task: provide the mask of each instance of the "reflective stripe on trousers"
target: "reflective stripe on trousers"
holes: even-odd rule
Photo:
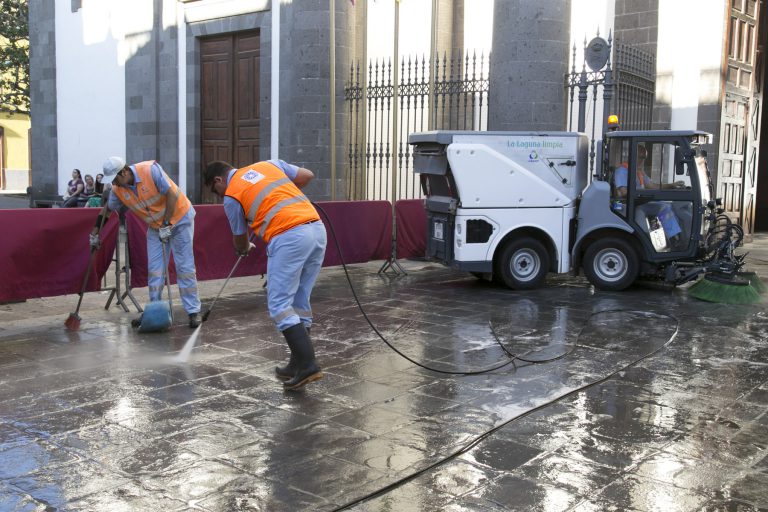
[[[327,241],[325,227],[321,221],[295,227],[274,237],[267,246],[268,261],[267,266],[267,288],[268,308],[271,317],[280,331],[302,322],[309,328],[312,323],[310,297],[312,289],[323,263]]]
[[[172,227],[172,234],[169,245],[175,264],[178,288],[178,294],[173,294],[176,300],[180,297],[185,310],[188,314],[200,311],[201,305],[198,294],[193,249],[194,219]],[[162,298],[168,299],[165,291],[163,252],[157,229],[148,228],[147,233],[148,271],[148,285],[151,302]],[[170,258],[170,254],[166,254],[166,258]]]

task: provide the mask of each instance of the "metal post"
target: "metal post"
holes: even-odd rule
[[[428,93],[429,109],[428,122],[427,129],[430,131],[434,129],[434,119],[432,113],[432,108],[437,106],[434,100],[435,82],[435,76],[437,72],[437,36],[438,18],[439,0],[432,0],[432,21],[431,28],[430,51],[430,72]]]
[[[394,64],[393,85],[392,120],[393,145],[392,148],[392,161],[391,200],[393,208],[393,238],[395,235],[394,226],[394,206],[397,199],[397,187],[399,167],[397,159],[395,157],[399,141],[398,118],[399,81],[400,81],[399,70],[399,14],[400,0],[395,0],[394,35],[394,39],[393,60]]]
[[[271,99],[270,112],[270,157],[273,159],[279,159],[279,123],[280,109],[279,110],[280,93],[280,4],[279,0],[272,0],[271,7],[271,28],[272,32],[271,37],[271,62],[270,88]],[[180,143],[186,144],[185,140]],[[185,55],[181,53],[178,55]]]
[[[367,41],[368,32],[367,29],[367,0],[365,0],[361,3],[363,11],[363,26],[364,26],[362,59],[363,63],[362,84],[362,123],[361,164],[361,173],[362,199],[368,199],[367,182],[367,159],[365,153],[367,153],[367,142],[368,138],[367,127],[368,118],[367,113],[367,92],[368,64]]]
[[[599,137],[603,139],[608,130],[608,117],[611,113],[611,105],[614,92],[614,83],[612,75],[611,61],[610,54],[612,40],[611,33],[609,30],[608,43],[609,50],[607,64],[606,64],[603,87],[603,113],[602,132]]]
[[[579,80],[579,94],[578,98],[579,104],[578,132],[583,133],[586,131],[586,104],[588,93],[588,85],[586,67],[586,59],[583,63],[582,70]],[[587,42],[585,37],[584,44],[584,51],[586,55]]]
[[[397,181],[398,165],[395,153],[396,147],[399,143],[399,132],[397,124],[398,117],[397,112],[399,77],[398,69],[399,49],[399,14],[400,0],[395,0],[394,35],[394,63],[392,117],[393,131],[392,160],[391,198],[392,214],[392,228],[391,251],[390,258],[383,264],[377,273],[383,273],[391,269],[397,274],[407,274],[403,268],[397,261],[396,248],[396,220],[395,205],[397,198]]]

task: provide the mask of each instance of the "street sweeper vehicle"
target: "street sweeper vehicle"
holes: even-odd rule
[[[518,291],[542,286],[548,273],[583,272],[594,286],[603,290],[624,290],[640,277],[678,285],[705,275],[729,285],[744,286],[750,283],[737,275],[744,261],[733,250],[741,244],[743,233],[739,226],[730,222],[715,197],[703,145],[711,143],[711,135],[700,131],[613,131],[593,150],[585,133],[566,132],[494,132],[436,131],[410,134],[409,141],[414,147],[414,172],[419,173],[427,212],[427,258],[480,277],[493,278]],[[596,159],[596,173],[589,179],[590,158]]]

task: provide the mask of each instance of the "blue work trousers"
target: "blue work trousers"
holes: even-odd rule
[[[185,310],[188,314],[200,312],[201,304],[199,300],[193,251],[194,219],[190,219],[172,227],[172,235],[166,247],[166,258],[173,254],[180,297]],[[148,270],[148,280],[150,301],[160,300],[163,294],[165,265],[163,258],[162,243],[159,238],[158,230],[149,227],[147,231]]]
[[[267,295],[269,312],[278,329],[282,331],[302,321],[306,327],[312,326],[312,313],[310,303],[311,292],[323,263],[327,241],[325,226],[320,220],[312,223],[300,225],[272,238],[267,247]]]

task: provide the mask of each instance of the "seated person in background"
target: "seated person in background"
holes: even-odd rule
[[[94,178],[90,175],[88,173],[85,177],[84,189],[81,193],[78,198],[78,206],[82,207],[86,205],[89,200],[96,195]]]
[[[88,207],[100,207],[104,205],[106,200],[105,198],[109,192],[110,185],[108,184],[105,185],[102,181],[104,175],[100,173],[96,175],[94,187],[95,189],[95,193],[93,197],[89,198],[85,206]]]
[[[104,191],[104,183],[102,183],[103,176],[104,175],[100,173],[96,175],[95,182],[95,193],[101,195]]]
[[[64,197],[64,202],[62,203],[62,207],[78,207],[78,198],[84,189],[84,183],[82,179],[80,170],[75,168],[72,172],[72,180],[69,181],[67,187],[67,193]]]

